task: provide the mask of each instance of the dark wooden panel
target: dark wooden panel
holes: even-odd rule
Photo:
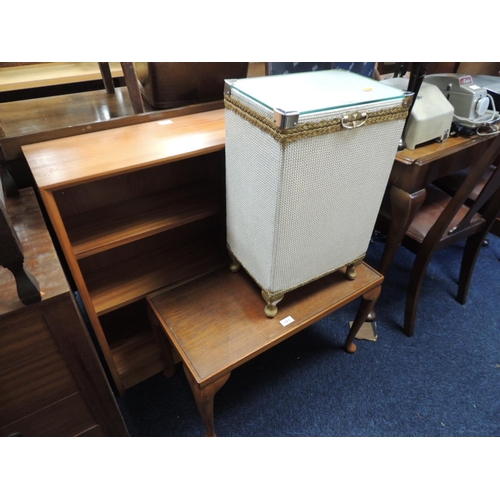
[[[78,435],[77,437],[105,437],[100,426],[95,426]]]
[[[57,346],[44,319],[40,308],[31,308],[20,311],[16,314],[5,316],[0,318],[0,371],[8,371],[13,369],[16,365],[25,363],[30,359],[40,355],[49,353],[57,350]]]
[[[81,434],[92,428],[96,425],[95,419],[89,410],[80,393],[78,393],[64,399],[0,429],[0,436],[4,437],[17,434],[23,437],[69,437]]]
[[[78,391],[79,389],[72,376],[66,363],[59,352],[54,352],[40,356],[9,371],[0,373],[0,427],[11,423],[54,403]]]

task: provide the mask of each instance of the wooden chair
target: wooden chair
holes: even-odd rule
[[[121,65],[126,85],[133,108],[135,114],[146,113],[145,106],[141,95],[139,83],[135,72],[134,63],[130,62],[120,62]],[[114,93],[115,91],[110,69],[108,62],[98,62],[99,67],[105,88],[108,93]]]
[[[466,203],[472,192],[500,154],[500,135],[494,139],[484,155],[477,160],[453,196],[434,185],[427,188],[426,198],[410,225],[402,244],[416,255],[410,277],[405,308],[404,331],[407,336],[413,336],[418,305],[425,274],[432,257],[437,251],[466,239],[460,273],[457,300],[461,305],[465,303],[475,264],[484,240],[495,220],[500,215],[500,169],[496,169],[477,195],[473,203],[469,207]],[[384,203],[379,216],[379,221],[386,224],[390,219],[390,213]]]
[[[450,175],[436,181],[435,184],[452,196],[457,190],[463,181],[470,172],[470,169],[466,169],[455,174]],[[488,180],[498,167],[492,164],[472,191],[466,204],[470,205],[474,202]],[[500,237],[500,217],[498,217],[494,220],[489,232]],[[488,245],[488,239],[485,239],[485,245]]]

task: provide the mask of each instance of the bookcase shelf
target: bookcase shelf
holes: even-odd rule
[[[96,312],[98,316],[102,315],[141,299],[151,292],[183,280],[187,276],[197,276],[205,270],[215,270],[226,262],[226,256],[223,246],[212,238],[199,238],[191,241],[159,248],[155,250],[121,262],[114,262],[105,268],[97,270],[84,276]]]
[[[105,209],[95,209],[85,213],[66,218],[67,231],[76,259],[82,259],[146,237],[202,219],[218,213],[220,209],[214,189],[197,184],[167,192],[155,193],[130,200],[127,204],[119,203],[110,206]]]

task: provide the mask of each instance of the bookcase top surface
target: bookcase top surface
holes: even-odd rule
[[[90,133],[22,146],[23,152],[38,186],[42,190],[54,190],[158,165],[222,150],[225,145],[225,128],[224,109],[210,111]]]

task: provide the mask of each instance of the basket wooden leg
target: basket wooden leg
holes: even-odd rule
[[[266,302],[266,305],[264,309],[265,314],[269,318],[274,318],[278,311],[277,305],[284,297],[285,293],[278,293],[274,294],[270,293],[265,290],[262,290],[261,293],[262,296]]]
[[[352,280],[356,279],[357,273],[356,269],[363,260],[364,256],[359,258],[355,261],[348,264],[347,263],[346,271],[346,275],[347,279]]]
[[[184,371],[192,391],[198,410],[200,414],[206,430],[205,437],[216,437],[214,425],[214,415],[213,404],[215,395],[219,390],[227,381],[231,373],[229,373],[221,377],[205,387],[201,388],[184,364]]]
[[[346,271],[346,275],[349,280],[354,280],[356,276],[356,268],[355,264],[349,264],[347,267]]]
[[[229,249],[228,252],[228,253],[231,260],[230,267],[231,272],[233,272],[235,273],[239,271],[241,267],[241,265],[234,255]]]

